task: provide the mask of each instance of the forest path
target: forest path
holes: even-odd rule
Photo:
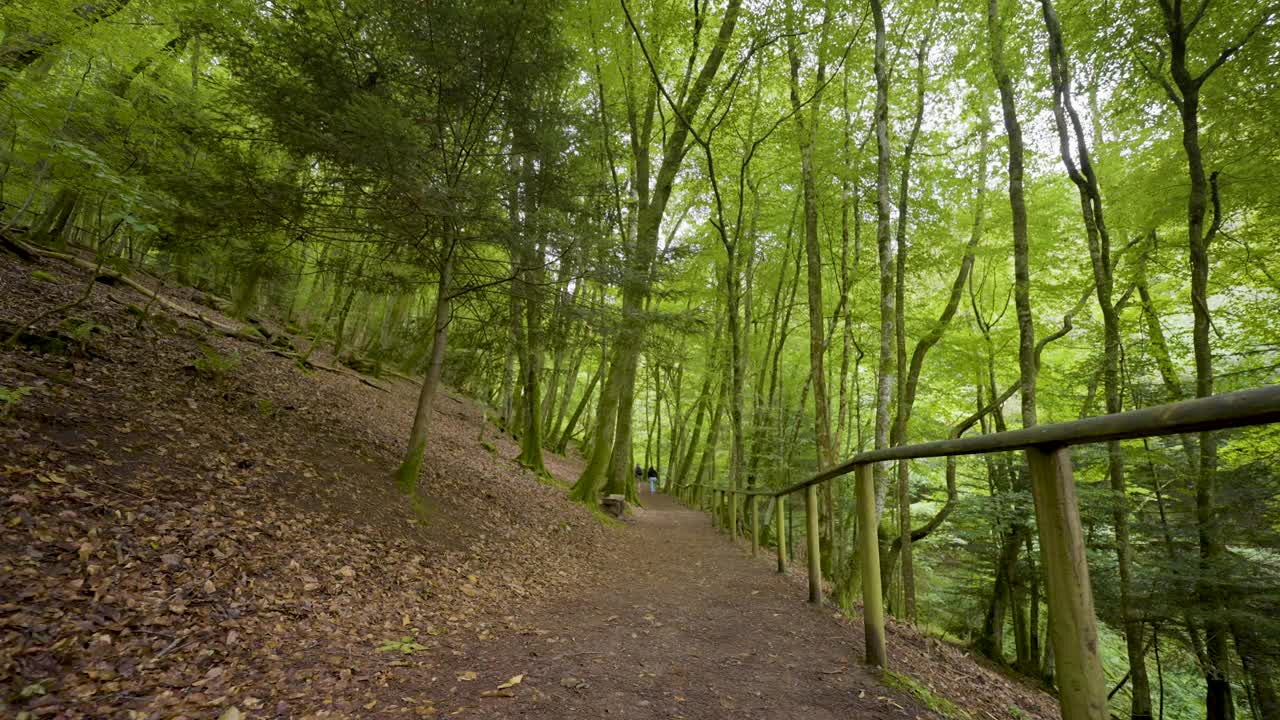
[[[512,697],[481,697],[460,714],[466,717],[579,718],[786,718],[823,719],[938,718],[899,691],[889,690],[857,661],[863,653],[860,634],[835,620],[832,609],[809,606],[796,579],[777,575],[767,553],[753,560],[744,544],[735,545],[711,528],[707,515],[682,507],[666,496],[644,494],[636,519],[622,533],[615,559],[599,569],[598,579],[584,597],[534,609],[520,621],[539,630],[469,647],[457,661],[480,672],[476,683],[458,683],[453,692],[466,696],[471,685],[493,688],[514,675],[524,674],[523,682],[507,691]],[[456,706],[461,698],[442,701]]]

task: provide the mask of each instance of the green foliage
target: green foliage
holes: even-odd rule
[[[92,321],[74,318],[67,318],[62,321],[61,325],[72,339],[80,346],[81,352],[85,352],[91,339],[94,334],[107,334],[112,331],[109,327]]]
[[[235,353],[225,355],[220,353],[214,348],[204,344],[200,349],[202,354],[192,362],[192,366],[199,376],[216,383],[222,383],[240,364],[240,356]]]
[[[973,716],[968,712],[956,706],[953,702],[934,693],[928,686],[906,674],[886,669],[881,676],[887,685],[903,691],[911,695],[920,701],[927,707],[948,720],[972,720]],[[1014,708],[1014,712],[1021,712]]]
[[[0,386],[0,420],[6,420],[10,419],[21,404],[24,398],[32,392],[34,388],[30,386],[6,387]]]
[[[865,6],[792,0],[742,14],[701,110],[684,118],[670,107],[693,91],[727,4],[629,3],[631,23],[617,2],[384,0],[249,2],[19,0],[4,5],[0,61],[0,198],[16,227],[103,258],[104,273],[151,273],[153,281],[200,288],[188,301],[309,336],[318,363],[368,358],[367,370],[426,374],[434,342],[437,284],[447,264],[453,273],[442,382],[506,410],[528,402],[524,368],[533,367],[546,447],[564,438],[689,478],[726,479],[735,460],[766,488],[792,483],[817,467],[804,209],[805,166],[813,185],[829,404],[838,457],[873,446],[879,283],[872,49]],[[973,266],[954,316],[922,366],[905,442],[939,439],[1018,378],[1006,138],[991,76],[985,3],[898,3],[890,11],[889,256],[903,259],[899,325],[906,354],[935,328],[976,224]],[[1179,437],[1124,444],[1127,506],[1108,488],[1106,448],[1082,448],[1074,455],[1106,663],[1114,681],[1125,671],[1114,511],[1127,508],[1134,562],[1131,592],[1148,626],[1160,625],[1169,716],[1198,716],[1203,685],[1185,629],[1221,617],[1258,631],[1271,664],[1279,654],[1280,436],[1272,427],[1223,434],[1211,520],[1229,551],[1211,566],[1200,561],[1194,466]],[[1157,77],[1168,69],[1167,26],[1158,3],[1123,0],[1106,8],[1056,2],[1106,213],[1121,335],[1123,407],[1144,407],[1191,395],[1195,386],[1183,120]],[[1203,86],[1200,107],[1205,168],[1220,173],[1221,233],[1208,247],[1216,391],[1275,384],[1280,322],[1280,205],[1275,204],[1280,98],[1273,83],[1277,25],[1251,0],[1206,2],[1188,60],[1201,71],[1246,37]],[[1072,312],[1071,332],[1044,348],[1037,395],[1041,423],[1103,413],[1102,321],[1077,191],[1059,161],[1040,8],[1005,2],[1007,51],[1030,160],[1026,175],[1032,329],[1043,340]],[[982,628],[1003,532],[1033,517],[1020,456],[960,459],[955,503],[949,503],[943,461],[913,462],[907,487],[916,526],[947,507],[951,515],[915,548],[922,624],[969,643]],[[926,37],[923,124],[908,167],[905,151],[917,98],[911,72],[918,41]],[[206,347],[191,365],[200,377],[222,383],[240,360]],[[1016,560],[1024,613],[1040,572],[1034,538]],[[1019,427],[1016,395],[966,434]],[[539,439],[523,421],[499,416],[533,467]],[[107,328],[76,320],[60,329],[82,347]],[[620,425],[598,402],[609,387],[632,406]],[[397,475],[410,491],[422,471],[423,440]],[[642,221],[661,231],[648,263],[635,243]],[[843,521],[853,500],[848,485],[837,483],[832,496]],[[1222,608],[1201,603],[1197,578],[1222,592]],[[667,148],[686,121],[697,131],[683,147]],[[641,354],[613,377],[620,346]],[[740,404],[733,392],[733,357],[745,372]],[[650,215],[644,206],[669,185],[669,203]],[[881,519],[886,535],[898,533],[894,501]],[[669,176],[656,177],[669,149],[680,161]],[[408,493],[421,523],[429,516],[421,493]],[[622,299],[641,277],[648,283],[628,308]],[[243,340],[261,343],[266,333],[246,322]],[[841,522],[837,549],[849,553],[853,538]],[[733,455],[736,408],[744,456]],[[1234,649],[1233,681],[1247,674]],[[38,37],[37,53],[11,52]],[[730,308],[730,278],[743,293]],[[1046,622],[1041,592],[1038,641]]]
[[[407,635],[397,639],[384,641],[377,649],[378,652],[394,652],[406,655],[412,655],[418,652],[429,649],[428,647],[417,642],[414,635]],[[416,634],[418,630],[417,628],[411,628],[412,632]]]
[[[40,270],[34,270],[30,273],[32,278],[39,281],[51,284],[59,284],[60,280],[53,274]]]
[[[278,414],[278,410],[272,400],[268,398],[263,398],[258,400],[256,405],[258,413],[265,418],[274,418]]]

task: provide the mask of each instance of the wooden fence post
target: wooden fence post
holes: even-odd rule
[[[753,494],[749,496],[751,520],[751,554],[753,558],[758,555],[759,543],[758,496]]]
[[[732,489],[728,491],[728,502],[727,506],[728,520],[729,538],[731,542],[735,542],[739,525],[737,509],[737,492]]]
[[[784,495],[775,497],[775,527],[777,558],[777,573],[786,573],[787,535],[786,537],[784,498],[787,496]]]
[[[817,493],[817,485],[813,484],[806,487],[805,493],[807,536],[807,553],[809,577],[809,603],[821,603],[821,567],[818,531],[819,527]]]
[[[881,584],[878,536],[878,521],[875,504],[875,492],[871,464],[859,464],[855,468],[857,517],[858,515],[857,539],[858,551],[861,556],[864,632],[867,664],[883,668],[887,666],[887,655],[885,645],[884,611]]]
[[[1026,453],[1030,471],[1049,611],[1052,622],[1049,626],[1055,657],[1063,720],[1107,720],[1106,684],[1098,648],[1098,632],[1069,447],[1027,448]]]

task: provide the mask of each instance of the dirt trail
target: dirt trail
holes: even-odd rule
[[[744,545],[735,546],[711,528],[707,515],[684,508],[667,497],[641,495],[646,506],[618,540],[619,554],[602,567],[588,598],[551,604],[520,620],[540,632],[516,635],[474,648],[458,659],[460,673],[468,666],[480,672],[476,681],[456,683],[455,694],[474,697],[471,686],[494,688],[512,675],[525,674],[523,682],[510,690],[513,697],[485,697],[475,704],[454,700],[464,716],[550,718],[867,718],[939,718],[903,694],[891,691],[856,661],[862,654],[861,639],[834,619],[832,611],[808,605],[794,579],[777,575],[766,556],[753,560]]]
[[[646,507],[620,527],[605,526],[564,493],[581,468],[577,459],[546,456],[557,482],[544,482],[514,463],[519,447],[486,423],[482,406],[445,393],[436,404],[433,440],[418,502],[406,503],[390,478],[413,415],[416,388],[403,380],[371,386],[347,372],[300,373],[295,363],[258,344],[214,334],[190,319],[134,316],[148,301],[129,289],[95,284],[68,323],[99,328],[57,352],[27,348],[0,350],[0,386],[28,392],[0,423],[0,717],[135,720],[504,717],[555,718],[939,718],[862,667],[859,625],[806,603],[802,575],[778,576],[769,557],[753,558],[711,528],[708,517],[660,496],[641,495]],[[891,622],[888,639],[891,664],[966,710],[972,720],[1056,720],[1054,701],[973,660],[967,652]],[[0,256],[0,322],[18,323],[83,296],[85,272],[54,261],[25,266]],[[217,374],[199,368],[213,356],[228,362]],[[56,333],[55,318],[36,330]]]

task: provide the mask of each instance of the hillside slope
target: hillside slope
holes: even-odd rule
[[[496,436],[496,453],[482,447],[483,411],[469,401],[444,396],[439,403],[421,503],[415,508],[396,493],[390,479],[412,416],[415,387],[402,380],[379,392],[349,376],[326,372],[300,373],[293,361],[271,354],[261,345],[207,333],[197,321],[140,326],[128,306],[144,307],[146,299],[126,288],[97,284],[90,299],[70,316],[95,325],[84,349],[49,355],[21,348],[0,353],[0,387],[30,389],[0,429],[0,568],[0,716],[28,710],[38,717],[209,717],[226,704],[292,718],[318,711],[354,712],[383,699],[410,665],[391,663],[379,645],[408,635],[431,650],[445,651],[460,636],[484,638],[519,630],[509,611],[548,593],[564,594],[607,534],[596,518],[508,460],[517,448]],[[38,273],[0,254],[0,319],[22,322],[81,294],[85,276],[59,263],[44,263]],[[565,480],[572,479],[574,463],[554,458],[548,465]],[[203,372],[214,356],[236,366]]]
[[[94,283],[87,300],[67,312],[70,322],[39,321],[24,346],[0,351],[0,388],[26,388],[0,425],[0,716],[25,718],[266,718],[484,716],[770,717],[866,707],[873,717],[943,717],[939,706],[956,717],[1057,717],[1052,700],[972,661],[964,652],[891,625],[890,654],[946,704],[931,703],[909,687],[887,688],[845,660],[858,654],[860,625],[803,605],[802,579],[773,576],[764,557],[754,562],[705,529],[706,521],[659,498],[653,519],[626,527],[610,526],[513,462],[519,448],[487,424],[481,406],[447,394],[439,400],[421,495],[412,503],[395,490],[390,473],[400,459],[417,389],[410,380],[376,380],[347,372],[303,371],[268,345],[209,332],[206,324],[153,311],[140,323],[148,299],[120,284]],[[61,262],[19,263],[0,253],[0,324],[9,329],[82,297],[89,275]],[[562,483],[575,478],[577,462],[548,454],[548,466]],[[494,687],[531,667],[542,668],[515,693]],[[766,662],[766,679],[722,671],[745,662]],[[813,688],[835,707],[795,704]],[[803,638],[822,643],[822,653],[806,653]],[[191,290],[167,293],[193,304]],[[215,323],[231,322],[202,307]]]

